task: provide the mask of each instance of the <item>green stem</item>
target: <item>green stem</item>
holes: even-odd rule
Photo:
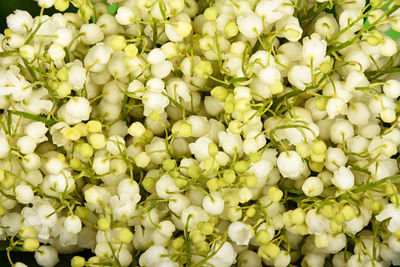
[[[340,200],[344,200],[348,198],[353,194],[365,192],[381,185],[388,181],[393,180],[400,178],[400,174],[396,174],[398,175],[389,176],[380,180],[364,185],[361,186],[347,192],[340,194],[337,198],[340,202]]]

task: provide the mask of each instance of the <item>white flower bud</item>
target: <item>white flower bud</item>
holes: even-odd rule
[[[140,266],[154,266],[159,264],[165,260],[166,260],[165,255],[169,254],[168,253],[167,249],[161,246],[155,245],[151,245],[144,253],[143,252],[139,258],[139,262]]]
[[[161,62],[165,61],[165,56],[163,52],[160,48],[154,48],[148,53],[147,58],[147,62],[153,65],[163,63]]]
[[[357,20],[360,15],[360,10],[354,9],[345,9],[339,16],[339,20],[340,30],[347,28],[348,31],[352,33],[356,33],[355,32],[360,30],[363,26],[363,22],[361,20]],[[349,24],[354,24],[350,27],[347,27],[351,25]]]
[[[281,74],[279,71],[276,67],[266,66],[268,67],[264,68],[260,71],[259,70],[257,77],[258,75],[259,79],[270,86],[274,85],[278,80],[279,82],[281,78]],[[251,100],[251,99],[252,98],[248,99]]]
[[[139,191],[139,186],[136,181],[133,180],[129,178],[128,178],[121,180],[118,184],[117,189],[118,195],[127,194],[133,199],[137,197],[138,195],[140,198]]]
[[[43,8],[49,8],[53,6],[55,2],[55,0],[35,0],[37,1],[39,6]]]
[[[53,61],[57,61],[62,60],[65,56],[66,54],[62,46],[58,44],[54,43],[49,47],[48,52],[50,57]]]
[[[126,6],[122,6],[118,8],[117,13],[115,16],[115,18],[119,24],[123,25],[127,25],[132,24],[135,18],[135,14],[131,7]]]
[[[357,132],[360,135],[365,138],[372,138],[379,135],[381,131],[381,130],[380,126],[374,123],[369,123],[358,127]]]
[[[203,208],[208,214],[213,215],[221,215],[224,209],[224,201],[220,194],[213,192],[210,197],[208,195],[203,198],[202,205]]]
[[[379,44],[379,48],[383,56],[390,57],[394,55],[397,51],[397,45],[395,41],[389,37],[387,37]]]
[[[80,232],[82,228],[81,220],[77,216],[73,215],[67,216],[64,222],[64,226],[65,230],[73,234],[76,234]]]
[[[22,159],[22,165],[26,170],[31,171],[39,169],[41,165],[40,157],[36,154],[32,153],[30,154],[26,154]]]
[[[383,122],[387,123],[391,123],[395,121],[396,119],[396,111],[393,109],[388,108],[384,108],[379,114]]]
[[[89,101],[86,98],[82,97],[75,97],[70,99],[67,103],[61,106],[57,113],[59,117],[63,119],[66,123],[71,124],[75,124],[84,121],[88,120],[91,112],[92,108]]]
[[[173,69],[173,64],[170,62],[172,61],[164,61],[158,64],[155,64],[151,66],[151,73],[156,77],[161,79],[166,77],[170,74]]]
[[[49,158],[46,160],[42,162],[42,169],[45,173],[49,174],[58,175],[64,169],[64,165],[62,161],[58,158],[53,155],[55,154],[49,154]]]
[[[228,231],[228,235],[232,241],[233,241],[238,245],[248,245],[250,240],[253,236],[253,230],[246,224],[242,222],[234,222],[229,225]]]
[[[300,65],[295,65],[289,70],[288,75],[289,82],[296,87],[301,90],[305,90],[307,84],[311,83],[312,79],[311,73],[311,69],[309,67]]]
[[[86,55],[84,59],[84,64],[85,68],[91,72],[99,73],[105,70],[106,66],[105,66],[109,61],[111,57],[112,49],[111,47],[107,46],[103,43],[98,43],[90,49]]]
[[[255,11],[263,20],[269,24],[271,24],[282,18],[283,14],[279,11],[278,7],[279,9],[280,2],[271,1],[265,0],[261,0],[263,1],[258,2]]]
[[[30,137],[38,142],[42,142],[48,139],[44,136],[48,130],[45,124],[41,122],[32,122],[25,127],[24,132]]]
[[[368,170],[375,179],[376,180],[380,180],[382,179],[396,174],[399,170],[395,159],[393,159],[389,158],[389,159],[382,160],[375,162],[368,167]]]
[[[385,159],[389,158],[394,155],[398,152],[396,144],[391,141],[392,140],[384,139],[378,136],[374,136],[371,141],[368,147],[368,152],[370,153],[370,157],[372,158],[379,159]]]
[[[357,87],[366,87],[370,85],[370,83],[364,73],[360,71],[352,71],[347,75],[344,89],[347,91],[351,91],[355,89]]]
[[[123,137],[115,135],[116,136],[110,136],[106,142],[106,150],[109,152],[113,155],[118,155],[124,152],[126,147],[125,146],[125,141],[123,138]]]
[[[389,247],[395,251],[395,252],[400,253],[400,242],[398,238],[394,235],[390,235],[390,237],[388,239],[388,243]]]
[[[321,40],[321,38],[318,34],[314,33],[309,37],[304,37],[303,42],[302,56],[306,63],[309,65],[317,66],[321,64],[324,60],[325,55],[326,53],[327,43],[325,40]]]
[[[36,148],[37,144],[36,140],[28,136],[24,136],[20,138],[19,138],[17,142],[17,146],[22,154],[30,154],[34,152]],[[5,149],[7,149],[7,146],[5,146]],[[8,150],[9,152],[9,149]]]
[[[238,262],[240,262],[238,266],[243,267],[262,267],[262,263],[260,258],[257,254],[256,252],[250,250],[246,250],[242,252],[241,252],[238,257]],[[271,1],[263,1],[268,3]]]
[[[303,165],[304,164],[300,155],[295,151],[289,151],[285,152],[281,152],[279,156],[277,162],[277,166],[281,174],[285,177],[294,179],[298,177],[302,171]]]
[[[85,24],[81,26],[80,31],[83,35],[81,37],[82,42],[89,45],[93,45],[103,40],[104,39],[104,35],[100,27],[96,24],[90,23],[92,24]]]
[[[73,33],[72,32],[69,28],[65,28],[61,27],[61,28],[56,29],[54,33],[55,37],[55,43],[64,47],[68,46],[71,42],[73,37]]]
[[[260,35],[263,29],[263,24],[262,19],[256,14],[250,12],[240,16],[237,18],[237,22],[240,33],[247,37],[248,38],[254,38]]]
[[[171,237],[173,233],[176,229],[174,224],[170,221],[168,220],[164,220],[166,221],[163,221],[158,224],[159,228],[158,229],[162,235],[169,237]]]
[[[86,81],[86,70],[83,66],[82,68],[81,62],[75,62],[69,65],[68,76],[68,82],[74,90],[81,90],[83,87]]]
[[[162,176],[161,176],[156,183],[156,192],[159,197],[164,199],[168,199],[171,195],[171,194],[179,191],[179,189],[175,184],[174,180],[167,174]]]
[[[354,174],[347,168],[343,166],[341,166],[341,167],[333,172],[334,176],[332,180],[332,183],[337,187],[343,190],[347,190],[352,188],[354,185]]]
[[[47,180],[52,190],[57,192],[62,193],[69,191],[73,186],[75,183],[73,178],[72,177],[70,172],[66,170],[65,169],[62,173],[55,175],[50,175],[46,177],[46,182]]]
[[[28,204],[33,200],[34,196],[34,194],[31,187],[28,185],[20,184],[22,185],[18,185],[15,189],[15,193],[17,201],[22,204]]]
[[[371,63],[371,61],[369,57],[360,49],[356,47],[352,48],[350,48],[348,52],[347,50],[344,58],[344,62],[348,62],[352,63],[348,65],[341,69],[341,71],[345,72],[358,71],[364,71],[370,67]]]
[[[311,209],[313,210],[308,211],[306,216],[305,221],[311,234],[320,234],[325,232],[329,227],[329,220],[326,218],[321,214],[317,214],[317,213],[316,209]]]
[[[285,38],[291,42],[295,42],[299,40],[301,38],[303,31],[299,24],[298,18],[291,16],[285,16],[285,17],[276,22],[276,29],[278,30],[282,30],[282,34],[278,35]]]
[[[21,47],[20,46],[19,50],[22,57],[28,59],[30,62],[35,56],[36,51],[34,47],[30,45],[25,45]]]
[[[22,35],[14,33],[11,33],[8,40],[8,45],[11,47],[16,49],[21,47],[23,46],[25,42],[25,38]]]
[[[387,96],[391,98],[397,99],[400,95],[400,81],[399,81],[392,79],[387,81],[386,81],[383,86],[383,91],[385,94]]]
[[[367,124],[370,116],[370,113],[368,107],[364,104],[360,102],[355,102],[348,108],[347,117],[350,122],[355,125],[363,125]]]
[[[208,121],[206,117],[202,116],[199,116],[193,115],[188,117],[187,122],[188,123],[192,126],[192,136],[196,137],[200,137],[205,135],[209,132],[210,128],[209,122]]]
[[[191,205],[182,211],[181,220],[181,221],[185,226],[187,225],[189,230],[195,229],[198,223],[203,222],[207,222],[209,219],[209,215],[200,207]]]
[[[143,94],[143,99],[142,101],[144,105],[144,110],[143,114],[146,116],[149,116],[151,112],[155,111],[155,112],[159,113],[163,113],[165,108],[167,107],[169,103],[169,98],[164,95],[160,93],[156,92],[147,92]]]
[[[326,37],[330,38],[331,37],[338,32],[339,28],[339,26],[337,22],[335,17],[331,14],[327,14],[315,20],[314,28],[315,32],[319,34],[320,36],[324,38]]]
[[[203,161],[210,157],[208,150],[208,147],[211,142],[213,141],[208,138],[203,136],[199,138],[194,143],[190,143],[189,146],[190,151],[195,157],[198,161]]]
[[[98,175],[102,175],[107,173],[110,172],[110,166],[111,164],[109,159],[108,159],[104,156],[98,156],[94,158],[93,163],[93,168],[96,174]]]
[[[319,267],[324,265],[325,260],[325,256],[322,254],[311,253],[306,255],[305,256],[302,261],[302,265],[306,266],[315,267]]]
[[[226,242],[220,243],[216,242],[212,247],[212,251],[216,251],[216,253],[211,252],[210,251],[209,256],[211,256],[207,262],[207,263],[212,265],[213,266],[231,266],[235,263],[237,254],[230,242]]]
[[[96,256],[105,258],[106,257],[109,255],[112,255],[112,250],[108,243],[106,242],[98,242],[95,247],[94,250],[94,254],[95,252]]]
[[[55,266],[59,261],[58,254],[57,250],[53,247],[52,246],[48,246],[42,245],[36,251],[34,255],[36,261],[39,265],[44,266]]]
[[[180,216],[183,210],[190,206],[190,201],[188,198],[181,194],[171,194],[169,197],[170,201],[168,202],[168,206],[171,211],[179,216]]]
[[[354,130],[352,125],[349,121],[340,119],[337,119],[331,126],[330,131],[331,141],[337,144],[340,144],[344,142],[348,139],[354,136]]]
[[[3,158],[7,157],[11,148],[8,142],[6,135],[0,132],[0,159]],[[20,146],[21,148],[23,147],[21,146]]]
[[[219,133],[218,131],[218,136],[219,144],[228,155],[233,156],[236,152],[240,157],[243,153],[243,146],[241,136],[237,134],[233,134],[229,132],[221,131]]]
[[[281,249],[278,255],[274,260],[274,266],[277,267],[285,267],[289,265],[291,260],[291,258],[290,253],[287,252]]]
[[[98,204],[98,203],[101,199],[101,194],[97,187],[92,187],[90,188],[84,192],[85,198],[86,201],[90,204]]]
[[[28,30],[32,29],[33,23],[33,19],[31,15],[26,11],[19,10],[15,10],[12,14],[8,15],[6,19],[8,28],[11,30],[16,33],[23,34]]]
[[[161,138],[157,137],[154,137],[151,142],[151,143],[145,146],[145,152],[149,154],[153,163],[157,164],[161,164],[168,155],[165,151],[166,149],[165,140]]]
[[[302,190],[306,196],[312,197],[320,195],[323,192],[324,186],[323,182],[317,177],[308,177],[304,182],[302,186]]]
[[[133,259],[132,260],[132,255],[130,251],[125,247],[122,247],[119,251],[117,255],[118,256],[118,260],[122,267],[123,266],[129,266],[131,263]]]

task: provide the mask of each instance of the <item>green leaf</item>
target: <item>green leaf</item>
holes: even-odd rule
[[[25,118],[37,121],[41,121],[41,122],[45,123],[46,126],[51,126],[55,124],[56,122],[55,120],[49,119],[46,118],[41,116],[35,115],[28,113],[25,112],[12,110],[13,111],[9,111],[10,113],[21,116]]]
[[[114,5],[108,5],[108,12],[111,14],[115,14],[117,11],[118,7],[116,3],[112,4]]]

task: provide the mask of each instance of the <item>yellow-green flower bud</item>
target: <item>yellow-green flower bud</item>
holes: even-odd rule
[[[239,173],[242,173],[248,170],[249,166],[249,162],[248,161],[240,160],[242,161],[237,161],[234,165],[234,170]]]
[[[176,161],[172,159],[167,159],[165,160],[164,160],[162,165],[164,170],[169,171],[173,170],[176,166]]]
[[[268,190],[268,198],[273,202],[278,202],[282,199],[283,195],[283,192],[279,189],[275,187],[270,187]]]
[[[89,216],[89,210],[85,207],[81,206],[77,206],[75,210],[75,215],[79,217],[82,220],[87,219]]]
[[[124,50],[124,54],[129,58],[133,58],[137,55],[138,51],[138,50],[135,44],[129,44],[125,46]]]
[[[216,19],[218,15],[218,12],[216,8],[214,7],[210,7],[206,9],[205,8],[204,14],[204,18],[209,21],[212,21]]]
[[[154,179],[149,177],[147,177],[143,179],[142,184],[143,188],[148,192],[151,192],[155,184]]]
[[[270,240],[270,235],[268,231],[264,230],[261,230],[256,233],[256,241],[261,244],[267,244]]]
[[[111,37],[110,43],[110,47],[115,51],[119,51],[125,48],[126,46],[126,42],[125,37],[124,37],[120,35],[115,35]]]
[[[210,144],[209,142],[208,148],[208,152],[210,156],[215,156],[219,151],[218,147],[215,143],[211,142]]]
[[[223,179],[225,183],[230,184],[234,183],[236,179],[235,171],[227,169],[229,170],[225,170],[223,174]]]
[[[208,181],[207,182],[207,186],[211,192],[214,191],[218,190],[219,187],[218,180],[217,178],[213,178]]]
[[[185,243],[185,241],[183,237],[179,237],[177,238],[172,241],[172,245],[174,249],[175,250],[179,251],[180,250],[184,247]]]
[[[89,133],[97,133],[102,131],[102,123],[99,121],[96,120],[92,120],[87,122],[87,129]]]
[[[189,166],[187,170],[187,173],[189,177],[194,179],[200,176],[202,172],[201,168],[200,167],[196,165],[191,165],[193,166]]]
[[[327,148],[327,147],[324,141],[320,140],[315,140],[311,146],[312,152],[315,154],[324,154],[326,152]]]
[[[349,205],[345,205],[340,211],[341,215],[342,213],[346,221],[349,221],[354,218],[356,214],[355,213],[354,209],[350,206]]]
[[[131,242],[133,238],[133,234],[129,229],[125,227],[126,228],[122,228],[118,233],[118,240],[125,244],[127,244]]]
[[[80,256],[74,256],[71,260],[71,267],[83,267],[85,264],[85,258],[84,258]]]
[[[224,30],[225,35],[230,38],[235,36],[237,35],[239,31],[238,26],[235,21],[232,20],[225,25]]]
[[[111,223],[109,219],[104,217],[102,218],[101,218],[97,221],[97,225],[99,229],[99,230],[104,231],[105,231],[110,228]]]
[[[335,218],[334,217],[336,213],[334,209],[331,205],[325,205],[324,207],[323,205],[321,212],[323,216],[329,219]]]
[[[225,101],[228,95],[228,91],[225,87],[219,86],[217,86],[211,90],[211,95],[216,99],[221,102]]]
[[[39,246],[40,245],[38,240],[37,239],[29,238],[27,239],[25,239],[23,243],[23,249],[29,251],[36,251]]]

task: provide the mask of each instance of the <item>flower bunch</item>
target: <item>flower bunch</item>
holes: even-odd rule
[[[390,29],[400,31],[400,1],[375,0],[371,1],[217,0],[213,1],[171,0],[37,0],[42,12],[34,18],[26,11],[17,10],[6,18],[8,27],[0,37],[0,238],[9,243],[7,250],[10,263],[19,267],[27,266],[21,262],[13,263],[11,250],[33,251],[38,264],[47,267],[57,265],[59,253],[72,254],[72,267],[93,266],[239,266],[243,267],[300,265],[318,267],[327,262],[335,266],[386,266],[400,264],[400,232],[399,153],[400,41],[392,39],[387,33]],[[59,12],[48,17],[43,10],[54,6]],[[86,249],[94,254],[86,258],[74,254]],[[77,12],[64,12],[71,4]]]

